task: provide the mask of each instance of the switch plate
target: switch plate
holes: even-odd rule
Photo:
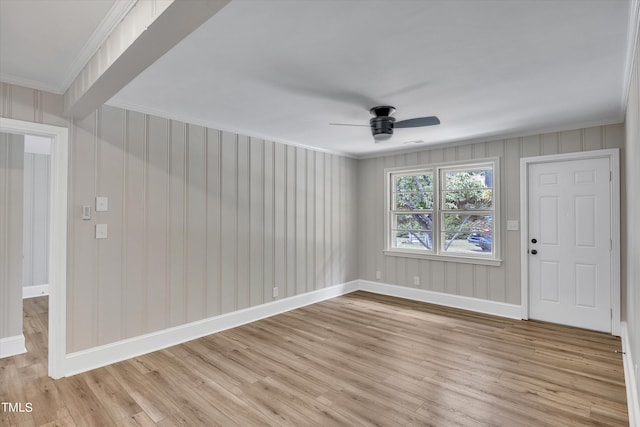
[[[376,279],[379,280],[381,279],[381,271],[376,271],[375,276]]]
[[[96,198],[96,211],[99,212],[104,212],[108,211],[108,197],[99,196],[97,197]]]
[[[83,205],[82,208],[82,219],[85,220],[90,220],[91,218],[91,206],[89,205]]]
[[[510,231],[518,231],[519,229],[519,221],[517,220],[508,220],[507,223],[507,230]]]
[[[273,293],[272,291],[273,298],[279,297],[278,296],[278,287],[273,287]]]
[[[413,285],[415,286],[419,286],[420,284],[420,277],[418,276],[414,276],[413,281]]]
[[[108,235],[107,230],[107,224],[96,224],[95,234],[95,238],[98,239],[106,239]]]

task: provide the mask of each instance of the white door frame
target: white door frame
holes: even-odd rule
[[[67,184],[69,141],[69,128],[4,118],[0,117],[0,132],[8,133],[37,135],[52,138],[51,148],[50,211],[49,227],[50,231],[49,252],[49,270],[50,278],[49,301],[48,360],[48,370],[49,376],[55,379],[65,376],[66,344],[66,285],[67,263]]]
[[[529,166],[533,164],[577,160],[601,158],[608,158],[611,172],[610,188],[611,200],[610,208],[611,218],[611,236],[613,243],[611,253],[611,273],[612,335],[620,336],[621,332],[620,269],[620,187],[619,148],[551,155],[520,158],[520,205],[521,227],[521,297],[522,319],[528,319],[529,311],[529,279],[528,234]]]

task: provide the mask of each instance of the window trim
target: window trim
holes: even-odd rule
[[[384,255],[400,257],[495,266],[501,265],[501,252],[502,228],[500,212],[502,208],[500,196],[501,190],[501,181],[500,160],[499,156],[461,161],[444,162],[388,168],[384,169],[385,210],[384,221]],[[492,198],[493,202],[492,235],[493,254],[489,256],[471,256],[467,254],[446,253],[442,251],[442,234],[441,223],[442,215],[451,211],[440,209],[442,192],[441,183],[443,170],[465,168],[472,169],[488,165],[493,168],[493,191]],[[433,186],[434,196],[432,236],[433,244],[433,250],[428,252],[423,250],[392,247],[392,220],[395,213],[392,209],[393,197],[393,177],[397,175],[409,175],[428,171],[433,174]],[[479,210],[480,214],[488,210]]]

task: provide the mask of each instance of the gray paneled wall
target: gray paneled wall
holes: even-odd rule
[[[49,243],[49,188],[50,156],[45,154],[24,153],[24,185],[23,264],[23,286],[45,285],[49,283],[48,275]]]
[[[521,157],[621,147],[624,142],[624,126],[620,124],[511,139],[434,149],[363,160],[359,164],[358,186],[359,232],[359,278],[375,281],[376,270],[381,272],[380,282],[413,287],[413,276],[419,276],[422,289],[515,304],[520,304],[520,231],[506,231],[506,220],[519,220],[519,205],[520,201],[519,164]],[[384,255],[384,169],[391,167],[483,158],[496,156],[501,158],[501,211],[502,265],[498,267],[397,257]]]
[[[0,83],[0,117],[71,127],[69,198],[68,351],[75,351],[271,300],[273,285],[279,286],[279,298],[358,278],[375,280],[375,270],[383,272],[381,281],[411,287],[413,275],[421,276],[421,288],[517,304],[520,300],[519,232],[506,232],[506,220],[519,218],[519,159],[525,156],[621,147],[625,138],[623,124],[430,150],[359,161],[106,107],[80,122],[70,125],[62,116],[62,96]],[[494,267],[383,256],[384,193],[383,172],[385,167],[494,156],[502,157],[502,237],[503,265]],[[636,63],[627,119],[627,151],[632,154],[625,164],[638,166],[638,72]],[[91,221],[80,221],[80,205],[94,203],[96,194],[109,196],[109,210]],[[634,203],[628,214],[638,213],[636,194],[623,180],[623,203]],[[109,240],[93,239],[96,220],[109,225]],[[626,261],[638,253],[637,244],[629,241],[626,247],[636,249],[622,260],[622,284],[626,279]],[[639,306],[637,289],[626,308],[632,313]],[[637,272],[626,289],[637,288]],[[622,237],[626,239],[625,221],[622,217]],[[637,315],[633,327],[639,329]]]
[[[23,208],[23,175],[24,153],[24,136],[0,133],[0,339],[22,335],[22,252]]]
[[[627,275],[626,298],[626,318],[629,331],[630,352],[634,359],[634,367],[640,363],[640,228],[637,224],[640,213],[640,43],[636,43],[635,58],[631,78],[625,124],[626,134],[625,154],[626,166],[626,187],[627,200],[626,212],[629,222],[628,233],[623,233],[623,242],[626,242],[626,251],[622,251],[623,260],[626,254],[627,267],[626,271]],[[638,395],[640,395],[640,371],[636,369],[636,384],[639,388]]]
[[[0,82],[0,116],[6,118],[65,127],[70,127],[69,119],[63,118],[63,96],[61,95]]]
[[[357,275],[355,240],[356,161],[338,156],[108,107],[104,107],[72,127],[70,210],[70,269],[68,281],[69,316],[68,351],[75,351],[260,304],[273,300],[273,288],[278,287],[278,299],[356,279]],[[95,212],[91,221],[80,219],[81,205],[94,203],[96,195],[109,197],[109,212]],[[94,239],[95,223],[107,223],[109,238],[102,240]]]

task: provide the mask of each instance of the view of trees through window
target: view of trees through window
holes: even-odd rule
[[[432,235],[433,229],[433,209],[434,201],[433,172],[417,175],[400,175],[395,177],[394,211],[396,211],[394,233],[397,247],[410,248],[421,248],[432,251],[433,241]]]
[[[444,168],[438,171],[426,170],[410,174],[399,173],[393,175],[391,224],[392,244],[395,248],[448,253],[487,255],[493,252],[493,169],[491,164],[473,168]],[[438,227],[437,233],[440,237],[439,250],[434,249],[434,225]],[[435,210],[434,198],[438,193],[439,209]],[[434,181],[434,173],[440,173],[438,187]],[[438,224],[434,224],[434,215],[439,219]]]

